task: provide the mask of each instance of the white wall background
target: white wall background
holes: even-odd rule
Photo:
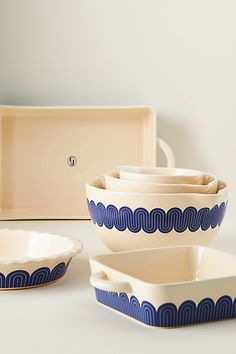
[[[231,187],[231,200],[228,214],[233,218],[236,208],[236,170],[235,166],[236,144],[235,132],[236,128],[236,2],[231,0],[41,0],[0,0],[0,103],[24,105],[114,105],[147,104],[153,105],[158,113],[158,134],[169,142],[177,155],[177,166],[197,168],[215,173],[228,181]]]

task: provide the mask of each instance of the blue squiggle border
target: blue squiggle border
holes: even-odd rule
[[[236,299],[233,300],[230,296],[225,295],[221,297],[215,302],[210,298],[203,298],[197,305],[193,300],[188,300],[184,302],[177,308],[175,304],[171,303],[165,303],[156,309],[150,302],[144,300],[141,304],[135,296],[128,297],[126,293],[117,293],[100,290],[95,288],[95,290],[97,301],[129,316],[147,325],[162,327],[171,327],[219,320],[232,318],[236,317]]]
[[[104,226],[109,229],[115,228],[120,231],[128,230],[134,233],[136,233],[142,230],[147,233],[152,233],[159,231],[162,233],[169,233],[174,229],[176,232],[181,233],[187,230],[194,232],[201,228],[204,231],[210,228],[214,229],[222,223],[226,211],[227,203],[223,202],[219,205],[215,205],[211,209],[206,207],[202,208],[198,210],[194,207],[190,206],[183,210],[179,208],[174,207],[166,211],[160,208],[153,208],[150,212],[144,208],[136,208],[133,212],[129,207],[124,206],[119,209],[115,206],[110,204],[106,207],[103,203],[100,202],[96,204],[93,200],[87,200],[89,212],[93,223],[96,224],[100,227]]]
[[[18,288],[36,286],[41,285],[55,281],[64,276],[71,260],[66,264],[62,262],[58,264],[51,270],[47,267],[43,267],[36,269],[31,275],[25,270],[16,270],[11,272],[5,276],[3,273],[0,273],[0,288]]]

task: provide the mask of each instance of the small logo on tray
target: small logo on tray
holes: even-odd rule
[[[68,157],[67,162],[68,166],[73,167],[77,164],[77,158],[74,156],[72,155]]]

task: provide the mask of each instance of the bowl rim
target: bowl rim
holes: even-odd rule
[[[164,188],[165,187],[178,187],[187,188],[185,187],[193,188],[193,190],[199,188],[203,189],[203,190],[208,188],[206,187],[210,187],[216,183],[218,185],[219,180],[216,176],[209,173],[203,173],[202,176],[208,178],[210,177],[212,179],[206,184],[194,184],[188,183],[190,184],[184,183],[177,183],[179,184],[173,183],[162,183],[148,182],[132,180],[121,179],[113,176],[112,174],[117,171],[113,170],[104,173],[105,184],[108,178],[110,180],[115,180],[116,183],[125,183],[128,185],[149,185],[153,187],[158,185]],[[159,193],[162,194],[168,194],[166,193]],[[203,193],[197,193],[200,194],[205,194]],[[158,193],[153,193],[156,194],[160,194]],[[175,193],[170,193],[173,194],[177,194]],[[217,193],[213,193],[211,194],[215,194]],[[187,192],[190,193],[192,192]],[[182,193],[177,193],[180,194]]]
[[[126,165],[114,166],[113,169],[118,172],[126,172],[130,174],[137,175],[155,176],[159,176],[163,178],[174,177],[198,177],[202,176],[203,172],[201,170],[188,168],[180,167],[167,167],[149,166],[145,166]],[[176,174],[155,174],[143,172],[138,172],[138,170],[148,171],[149,170],[158,170],[165,171],[169,170],[174,171],[178,170],[184,172],[182,171],[187,171],[191,174],[174,175]]]
[[[72,244],[71,248],[66,251],[58,253],[55,253],[50,256],[32,257],[24,257],[16,259],[12,258],[2,260],[0,256],[0,265],[17,264],[23,264],[38,263],[46,261],[54,260],[67,257],[71,257],[71,258],[77,254],[81,253],[83,249],[83,244],[79,239],[75,239],[74,237],[57,234],[52,233],[48,232],[41,232],[36,230],[14,229],[6,228],[2,228],[4,229],[0,229],[0,236],[2,232],[3,233],[8,233],[12,232],[15,233],[19,233],[19,234],[23,232],[29,234],[33,233],[38,234],[39,237],[43,235],[51,237],[54,237],[66,239],[72,242]]]
[[[217,193],[208,194],[204,193],[193,193],[195,192],[187,193],[152,193],[130,192],[125,192],[109,190],[105,188],[104,177],[104,173],[103,175],[98,176],[89,180],[86,184],[86,189],[89,188],[89,189],[98,190],[98,191],[116,195],[123,195],[134,196],[134,195],[142,197],[144,196],[155,197],[160,196],[161,198],[166,197],[171,197],[169,196],[180,198],[184,198],[188,199],[189,197],[193,197],[197,199],[199,198],[199,199],[204,197],[207,199],[211,199],[222,196],[226,195],[228,192],[228,183],[222,180],[223,179],[218,179],[218,184],[219,188],[217,192]],[[97,182],[99,182],[104,185],[104,187],[103,188],[95,186],[96,185],[93,184]]]

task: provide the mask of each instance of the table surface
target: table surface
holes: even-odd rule
[[[78,237],[84,244],[84,249],[82,254],[75,257],[70,266],[63,282],[45,287],[19,291],[0,291],[0,302],[1,324],[0,328],[1,350],[3,354],[54,354],[120,353],[150,353],[154,352],[163,353],[197,353],[211,351],[215,353],[236,353],[236,320],[230,320],[173,329],[154,329],[142,326],[103,307],[96,303],[93,289],[89,283],[90,270],[88,256],[110,252],[99,239],[90,221],[3,221],[0,228],[23,228],[29,230],[48,231]],[[236,254],[236,242],[234,234],[233,223],[225,222],[223,227],[212,247]]]

